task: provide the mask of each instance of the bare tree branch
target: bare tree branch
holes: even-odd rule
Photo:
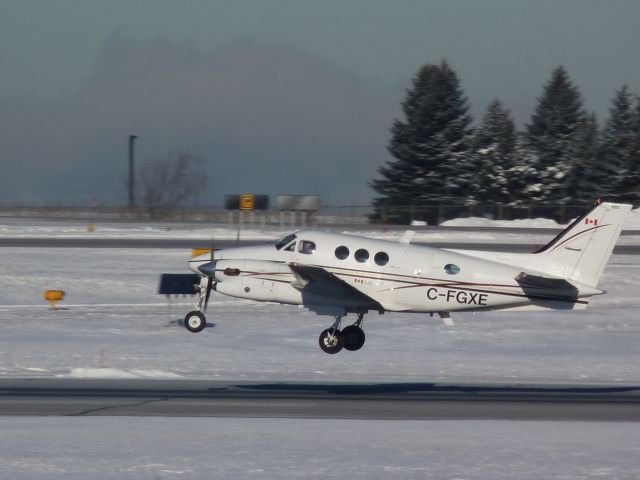
[[[207,181],[206,169],[204,159],[188,152],[182,152],[177,154],[171,153],[164,158],[159,158],[146,163],[138,172],[142,187],[142,204],[148,209],[151,216],[156,216],[169,213],[175,207],[188,205],[193,200],[197,198],[200,191],[205,188]]]

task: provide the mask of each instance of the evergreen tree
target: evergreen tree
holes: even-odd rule
[[[574,141],[569,151],[569,155],[573,165],[566,186],[567,194],[576,204],[591,203],[597,198],[606,194],[606,185],[603,181],[604,177],[601,160],[599,153],[600,147],[600,135],[596,116],[594,112],[579,123]]]
[[[514,162],[513,166],[508,170],[506,175],[508,179],[509,191],[509,205],[516,206],[530,206],[532,203],[532,198],[538,198],[541,194],[541,185],[539,181],[537,168],[538,156],[532,147],[527,143],[525,135],[520,132],[517,137]]]
[[[606,123],[603,135],[603,142],[601,152],[602,163],[605,167],[603,178],[607,183],[606,193],[612,198],[624,201],[637,201],[639,197],[638,187],[640,163],[639,153],[640,143],[640,103],[633,98],[626,85],[615,93],[610,110],[610,116]],[[634,100],[636,104],[634,109]]]
[[[586,115],[583,108],[581,96],[576,86],[574,86],[564,68],[560,66],[553,71],[550,79],[545,86],[525,135],[527,144],[536,158],[532,165],[536,172],[536,182],[529,186],[530,200],[551,203],[565,202],[570,199],[571,193],[567,191],[568,177],[573,168],[574,159],[572,151],[579,126],[584,122]]]
[[[509,111],[503,107],[499,100],[495,100],[488,107],[481,124],[475,131],[473,135],[471,157],[475,174],[474,180],[469,195],[470,202],[481,204],[508,203],[512,200],[511,193],[512,187],[508,173],[516,164],[515,152],[517,140],[516,128]]]
[[[405,120],[395,120],[391,130],[392,136],[388,148],[394,158],[378,169],[382,178],[371,181],[371,186],[380,196],[374,200],[375,216],[379,218],[384,215],[394,221],[408,221],[408,214],[403,214],[398,210],[394,213],[390,206],[411,206],[438,203],[445,199],[466,197],[473,175],[468,156],[471,118],[468,112],[467,100],[462,91],[456,74],[445,60],[438,65],[425,65],[417,73],[402,105]]]
[[[633,203],[636,207],[640,205],[640,98],[635,97],[636,106],[634,113],[634,119],[635,131],[632,139],[629,157],[625,167],[626,173],[624,179],[620,183],[620,198],[621,200]]]

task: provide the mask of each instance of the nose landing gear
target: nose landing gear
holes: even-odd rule
[[[185,317],[184,322],[184,326],[191,332],[196,333],[201,331],[205,328],[206,324],[206,318],[201,312],[197,311],[190,311]]]
[[[206,326],[206,318],[203,312],[206,312],[208,302],[213,286],[213,278],[203,276],[200,282],[198,293],[198,300],[196,306],[195,306],[197,310],[193,310],[186,315],[184,319],[184,325],[186,329],[193,333],[197,333],[203,330]]]

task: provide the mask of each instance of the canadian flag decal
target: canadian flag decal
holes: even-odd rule
[[[598,220],[596,219],[591,219],[587,217],[586,219],[585,217],[585,224],[592,225],[596,225],[598,224]]]

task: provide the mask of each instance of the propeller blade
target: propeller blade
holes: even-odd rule
[[[215,274],[214,245],[215,241],[212,233],[212,238],[210,252],[210,260],[208,263],[200,265],[198,268],[202,275],[204,275],[210,278],[215,278]]]

